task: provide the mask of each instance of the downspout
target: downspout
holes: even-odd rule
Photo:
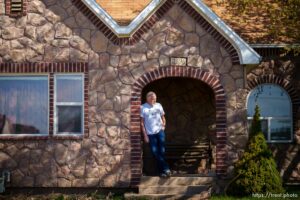
[[[10,182],[10,172],[6,170],[5,169],[2,173],[2,176],[0,178],[0,193],[4,193],[5,191],[5,184]]]
[[[242,65],[243,72],[244,82],[244,88],[246,88],[247,84],[247,73],[246,66],[244,65]]]

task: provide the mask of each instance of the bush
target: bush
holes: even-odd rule
[[[255,112],[250,130],[249,139],[246,149],[241,159],[236,163],[235,168],[236,175],[235,177],[229,186],[227,193],[234,196],[246,196],[251,195],[254,193],[280,193],[284,192],[282,185],[282,181],[279,173],[276,167],[276,164],[271,151],[269,149],[263,134],[261,127],[259,107],[256,105]]]

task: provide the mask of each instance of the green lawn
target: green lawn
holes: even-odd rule
[[[72,195],[68,194],[55,194],[35,195],[28,195],[24,194],[14,195],[0,195],[0,200],[123,200],[123,194],[106,194],[95,192],[94,193],[84,194],[76,194]]]
[[[288,194],[290,195],[295,194],[293,195],[298,197],[289,197],[291,198],[285,197],[286,198],[280,197],[247,197],[239,198],[235,197],[221,196],[214,196],[210,199],[213,200],[232,200],[236,199],[241,200],[266,200],[264,199],[273,200],[300,200],[300,186],[295,186],[291,187],[285,187],[286,193],[284,194]]]
[[[25,194],[5,195],[0,195],[0,200],[124,200],[123,193],[113,193],[105,194],[101,192],[96,191],[91,193],[85,194],[56,194],[34,195]],[[248,197],[238,198],[234,197],[220,196],[213,195],[211,199],[212,200],[236,200],[234,199],[243,200],[266,200],[264,199],[273,200],[300,200],[300,188],[299,186],[297,187],[286,187],[286,193],[291,194],[295,194],[299,197],[289,198],[270,198]],[[142,199],[135,199],[138,200],[148,200],[144,198]]]

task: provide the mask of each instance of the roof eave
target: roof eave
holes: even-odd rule
[[[224,22],[204,3],[200,0],[185,0],[200,14],[221,34],[232,44],[238,53],[239,57],[240,64],[244,65],[253,64],[259,64],[261,60],[261,56],[241,38],[228,26]],[[133,35],[139,28],[166,0],[152,0],[150,4],[127,26],[121,26],[98,4],[93,0],[82,0],[85,5],[90,8],[91,11],[104,23],[119,37],[129,37]]]
[[[221,34],[234,46],[237,51],[239,55],[240,64],[244,65],[253,64],[259,64],[261,60],[261,56],[252,48],[237,34],[227,25],[204,3],[200,0],[187,0],[187,1],[194,9],[198,11],[198,13],[202,15],[202,17],[206,19],[212,26],[218,30],[220,34]]]
[[[152,0],[143,11],[138,14],[131,22],[128,26],[121,26],[94,0],[82,0],[83,3],[88,7],[89,7],[92,12],[104,23],[119,37],[129,37],[134,34],[137,29],[157,10],[166,0]]]

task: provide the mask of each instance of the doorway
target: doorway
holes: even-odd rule
[[[214,91],[205,83],[199,80],[191,78],[175,77],[168,77],[151,82],[142,89],[142,103],[145,103],[146,92],[153,91],[157,94],[157,102],[161,103],[166,114],[166,119],[167,123],[166,128],[166,159],[173,173],[178,175],[185,174],[206,174],[214,170],[215,166],[215,151],[216,138],[215,134],[216,122],[216,111]],[[152,155],[148,144],[143,144],[143,175],[157,175],[157,169],[155,160]]]

